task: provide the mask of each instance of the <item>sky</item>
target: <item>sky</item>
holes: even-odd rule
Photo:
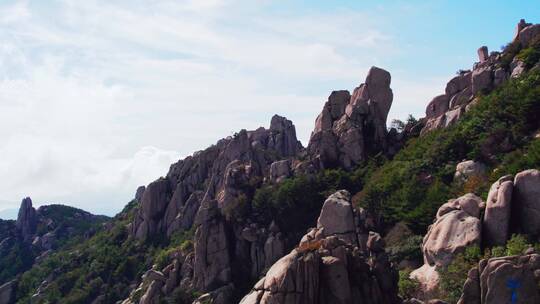
[[[323,1],[319,0],[291,1],[252,0],[116,1],[0,1],[0,193],[0,217],[17,208],[23,197],[31,196],[35,206],[53,203],[69,204],[96,213],[114,215],[133,198],[136,188],[166,174],[170,164],[239,130],[268,126],[273,113],[283,115],[295,122],[299,139],[306,146],[317,115],[332,90],[353,89],[365,80],[366,73],[371,66],[381,66],[392,74],[393,104],[388,118],[405,119],[409,113],[421,118],[430,99],[443,92],[446,82],[460,69],[469,69],[477,58],[476,49],[484,44],[495,51],[512,39],[519,18],[538,24],[540,13],[539,1]]]

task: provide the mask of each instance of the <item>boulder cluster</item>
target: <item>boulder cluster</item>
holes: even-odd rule
[[[491,186],[486,203],[479,197],[470,193],[456,199],[451,200],[441,206],[437,213],[435,221],[429,228],[424,238],[422,248],[425,264],[420,268],[412,272],[411,276],[421,283],[424,295],[427,299],[436,294],[439,279],[438,270],[448,266],[457,254],[464,252],[467,247],[474,245],[488,247],[504,245],[512,233],[522,233],[534,237],[540,236],[540,171],[533,169],[520,172],[514,177],[510,175],[503,176]],[[539,265],[538,256],[534,255],[526,258],[514,258],[490,259],[488,264],[494,263],[492,268],[483,264],[478,271],[469,274],[470,280],[468,287],[474,282],[497,276],[496,270],[502,262],[510,268],[536,269]],[[481,288],[494,288],[492,293],[496,293],[498,289],[494,286],[485,286]],[[520,270],[514,273],[520,273],[525,276],[530,275],[525,271]],[[540,272],[536,272],[536,279],[540,279]],[[466,298],[473,292],[469,288]],[[513,277],[521,280],[521,274]],[[480,303],[496,303],[490,301]],[[465,302],[464,303],[479,303],[481,302]]]
[[[349,170],[365,160],[370,150],[385,150],[387,146],[387,132],[386,121],[393,99],[393,94],[390,87],[391,79],[390,73],[378,67],[372,67],[369,71],[365,82],[355,89],[352,95],[347,91],[336,91],[332,92],[316,120],[315,128],[311,135],[307,149],[308,153],[318,168],[326,168],[338,166]]]
[[[371,232],[368,238],[358,227],[358,211],[351,206],[349,193],[343,190],[335,193],[326,199],[317,223],[317,227],[309,231],[302,239],[296,248],[273,264],[264,277],[257,282],[250,293],[241,300],[240,304],[301,303],[316,303],[320,304],[331,303],[401,303],[397,293],[397,272],[391,265],[384,250],[384,242],[378,234]],[[359,246],[362,241],[364,246]]]
[[[447,83],[444,94],[434,97],[429,103],[425,111],[424,126],[421,132],[423,134],[435,129],[448,127],[460,119],[465,112],[475,103],[475,98],[478,94],[487,92],[500,85],[508,79],[521,75],[526,69],[525,63],[515,56],[509,65],[502,64],[506,54],[511,51],[510,48],[501,52],[496,51],[489,53],[487,46],[483,46],[478,49],[478,62],[475,63],[472,70],[460,70],[457,75]],[[512,44],[519,44],[521,48],[527,48],[540,34],[540,24],[531,24],[521,20],[516,29],[516,34]]]
[[[478,266],[470,270],[463,288],[463,293],[457,304],[479,304],[483,303],[498,304],[514,303],[518,304],[533,303],[540,303],[540,294],[539,290],[540,278],[540,255],[535,253],[518,256],[511,256],[487,259],[481,261]]]
[[[289,119],[276,115],[272,118],[269,129],[262,128],[252,131],[243,130],[230,137],[220,140],[217,144],[196,153],[172,165],[167,175],[137,190],[135,198],[139,203],[134,220],[129,225],[130,235],[142,241],[161,236],[171,237],[174,233],[191,230],[195,231],[193,256],[189,257],[189,262],[178,260],[179,265],[190,264],[193,269],[192,276],[185,277],[191,289],[206,292],[206,296],[225,298],[242,281],[254,281],[294,245],[288,242],[289,238],[275,222],[264,225],[247,217],[240,218],[235,214],[253,197],[253,190],[263,183],[276,184],[293,175],[312,173],[327,167],[338,166],[351,169],[365,159],[370,149],[379,150],[391,145],[386,127],[386,120],[392,101],[392,91],[390,87],[390,74],[383,69],[371,67],[365,83],[360,85],[351,96],[347,91],[333,92],[318,118],[308,148],[304,149],[296,137],[295,127]],[[165,289],[153,295],[166,296]],[[150,283],[143,286],[146,292]],[[394,133],[392,139],[399,137]]]

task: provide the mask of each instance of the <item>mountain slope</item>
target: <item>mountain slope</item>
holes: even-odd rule
[[[355,253],[322,255],[328,259],[360,259],[364,255],[379,256],[381,248],[369,251],[367,233],[372,230],[403,240],[387,244],[390,256],[384,255],[383,261],[418,263],[418,235],[426,232],[436,212],[449,199],[472,191],[484,197],[490,184],[503,175],[540,166],[540,145],[537,136],[540,125],[540,70],[538,53],[540,49],[538,25],[523,24],[516,38],[502,53],[487,54],[487,49],[481,48],[479,62],[469,72],[462,72],[450,81],[445,94],[437,97],[428,105],[426,118],[417,121],[412,119],[399,131],[385,129],[387,113],[393,100],[389,73],[374,66],[365,81],[351,93],[345,91],[333,91],[319,116],[307,150],[298,143],[293,123],[283,117],[274,116],[268,129],[244,130],[171,166],[167,175],[138,190],[135,199],[101,231],[86,241],[67,244],[38,263],[20,277],[16,296],[19,302],[104,303],[193,303],[236,303],[288,252],[296,248],[308,228],[314,226],[326,198],[337,190],[346,189],[354,195],[351,207],[357,215],[352,229],[358,236],[357,244],[347,249]],[[482,167],[482,174],[456,173],[456,167],[472,163]],[[395,288],[386,288],[389,293],[384,299],[370,298],[374,303],[393,303],[398,301]],[[371,277],[380,264],[357,263],[368,268],[361,272]],[[395,286],[398,277],[388,277],[380,286]],[[269,290],[255,286],[254,293]],[[373,237],[372,241],[380,245],[380,237]]]

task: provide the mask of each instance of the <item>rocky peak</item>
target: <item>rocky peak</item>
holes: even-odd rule
[[[355,212],[350,202],[350,194],[346,191],[338,191],[329,197],[325,202],[320,215],[317,226],[305,235],[298,246],[271,266],[266,275],[255,284],[251,292],[241,300],[240,304],[279,303],[317,303],[321,304],[332,303],[355,303],[357,299],[362,299],[362,303],[401,303],[397,294],[397,273],[388,261],[382,242],[377,234],[370,234],[369,246],[363,246],[374,250],[365,253],[370,254],[371,260],[367,258],[357,244],[358,237],[355,232]]]
[[[393,94],[390,88],[391,78],[390,73],[378,67],[372,67],[369,71],[365,82],[355,89],[352,95],[347,91],[333,91],[330,95],[315,123],[315,128],[311,136],[307,150],[310,157],[317,167],[324,168],[340,166],[349,170],[366,159],[368,152],[386,149],[386,137],[387,133],[386,124],[387,116],[393,100]]]
[[[32,201],[30,197],[27,197],[22,200],[17,219],[16,224],[17,228],[21,234],[21,235],[25,241],[30,241],[35,233],[37,226],[37,215],[35,210],[32,205]]]
[[[423,296],[428,298],[437,292],[439,277],[438,271],[450,264],[458,253],[464,252],[467,247],[475,245],[480,246],[500,246],[505,244],[512,233],[523,233],[536,238],[540,233],[540,171],[533,169],[518,172],[515,177],[508,175],[503,176],[491,186],[485,203],[478,196],[469,193],[459,198],[448,201],[439,208],[434,222],[429,228],[423,240],[422,248],[425,264],[410,274],[421,283]],[[480,284],[483,293],[482,300],[489,288],[493,294],[505,294],[498,285],[506,274],[518,277],[524,280],[540,267],[540,255],[532,256],[492,258],[481,262],[478,269],[472,269],[464,288],[463,303],[481,303],[474,301],[466,301],[471,298],[480,298]],[[535,287],[525,293],[538,297],[538,292]],[[499,272],[501,265],[513,270],[509,272]],[[504,303],[483,300],[482,303]],[[540,282],[540,272],[538,272],[535,279]],[[492,278],[493,282],[486,282]],[[492,268],[486,266],[492,264]]]
[[[424,134],[434,129],[445,128],[457,122],[463,115],[467,111],[474,105],[477,96],[482,93],[492,90],[503,83],[510,78],[520,76],[526,69],[525,64],[518,59],[511,50],[516,46],[521,49],[528,47],[533,40],[540,36],[540,24],[535,24],[527,23],[522,18],[516,27],[516,33],[512,43],[514,46],[506,49],[501,52],[493,52],[489,53],[487,46],[481,46],[477,51],[478,57],[478,61],[473,64],[472,71],[468,70],[460,70],[457,75],[448,82],[444,94],[434,97],[428,105],[426,109],[426,115],[423,121],[425,125],[420,134]],[[503,59],[509,56],[515,56],[509,65],[503,63]]]
[[[170,235],[179,229],[188,229],[192,226],[195,215],[202,201],[215,200],[220,210],[229,210],[239,201],[250,195],[245,188],[251,183],[260,182],[270,175],[271,163],[296,156],[303,149],[296,137],[295,127],[292,122],[284,117],[273,115],[269,129],[261,128],[251,131],[242,130],[234,135],[221,140],[214,145],[202,151],[197,152],[190,156],[172,165],[166,177],[157,180],[148,185],[141,198],[141,203],[136,217],[131,227],[132,233],[140,239],[145,239],[149,236],[159,233]]]

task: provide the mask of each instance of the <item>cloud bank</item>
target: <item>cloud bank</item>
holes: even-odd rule
[[[0,4],[0,119],[0,209],[15,208],[23,196],[30,196],[38,203],[67,203],[98,213],[115,214],[131,199],[136,188],[166,174],[170,164],[242,128],[254,129],[262,125],[267,126],[272,115],[278,113],[294,120],[300,140],[306,145],[316,116],[332,89],[351,89],[362,81],[370,65],[381,65],[393,72],[394,106],[390,116],[404,118],[408,113],[420,114],[428,99],[442,89],[443,78],[431,78],[418,82],[409,81],[408,73],[385,66],[385,58],[401,55],[394,35],[381,26],[380,10],[374,9],[372,13],[337,8],[333,10],[277,10],[274,1],[256,1],[242,2],[222,0],[162,1],[150,4],[143,1],[116,2],[104,1],[65,1],[40,2],[20,1]]]

